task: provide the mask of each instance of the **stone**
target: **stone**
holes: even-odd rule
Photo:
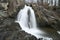
[[[1,10],[0,11],[0,18],[7,17],[8,17],[8,14],[5,12]]]
[[[8,9],[7,5],[8,7],[8,3],[0,3],[0,7],[1,9],[0,10],[7,10]]]
[[[16,13],[16,12],[24,7],[24,3],[23,0],[9,0],[8,2],[9,4],[7,12],[9,15],[10,16],[11,16]]]
[[[37,40],[37,38],[32,35],[27,33],[21,29],[19,24],[14,21],[15,20],[11,18],[7,18],[3,20],[0,21],[2,21],[0,25],[0,40]]]

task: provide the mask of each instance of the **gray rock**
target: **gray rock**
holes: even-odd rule
[[[27,33],[22,30],[21,29],[19,25],[20,24],[15,23],[14,20],[14,19],[8,18],[0,21],[2,21],[2,24],[0,24],[0,40],[37,40],[37,38],[32,35]]]
[[[0,18],[3,17],[1,18],[5,17],[8,17],[8,14],[4,11],[0,10]]]

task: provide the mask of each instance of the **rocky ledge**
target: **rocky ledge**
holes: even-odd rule
[[[22,30],[21,29],[19,25],[20,24],[15,23],[14,20],[15,19],[8,18],[0,20],[0,40],[37,40],[37,38],[30,34],[29,34]]]

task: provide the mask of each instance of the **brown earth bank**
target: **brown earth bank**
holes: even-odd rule
[[[60,40],[60,35],[56,32],[59,31],[60,31],[60,16],[58,12],[60,11],[58,10],[57,12],[49,10],[50,9],[45,9],[48,8],[48,7],[41,6],[37,4],[34,3],[33,5],[33,3],[29,4],[23,2],[25,1],[21,0],[8,0],[6,1],[0,2],[0,6],[1,4],[0,9],[0,40],[37,40],[37,38],[30,34],[29,34],[22,30],[21,29],[18,23],[15,23],[16,18],[19,11],[19,10],[23,8],[25,4],[31,6],[35,12],[35,14],[37,22],[37,26],[38,28],[43,30],[47,33],[46,36],[51,37],[55,40]],[[3,5],[4,5],[4,6],[3,7]]]

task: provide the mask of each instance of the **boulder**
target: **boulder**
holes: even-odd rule
[[[8,17],[8,15],[6,11],[4,11],[0,10],[0,19],[4,17]]]
[[[8,3],[0,3],[0,10],[7,10],[8,9],[7,5],[8,7]]]

